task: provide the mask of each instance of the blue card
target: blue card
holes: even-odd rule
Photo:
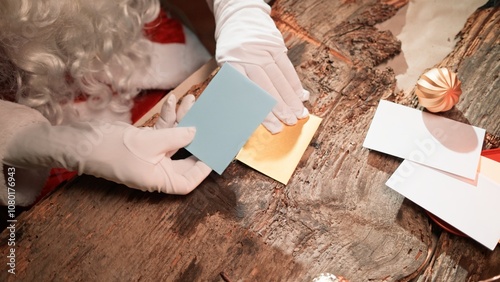
[[[277,102],[273,97],[229,64],[225,63],[214,77],[195,103],[180,122],[178,127],[196,127],[197,131],[194,140],[184,148],[205,163],[217,173],[222,174],[254,131],[270,112]]]

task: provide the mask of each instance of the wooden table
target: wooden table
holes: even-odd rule
[[[0,271],[0,281],[26,280],[142,281],[310,281],[321,273],[329,272],[353,281],[476,281],[500,274],[500,248],[490,251],[471,239],[453,235],[442,230],[430,220],[424,210],[383,185],[402,160],[364,149],[362,143],[379,100],[386,99],[417,108],[415,96],[395,91],[395,77],[391,68],[381,69],[375,67],[400,51],[400,44],[389,32],[378,32],[374,25],[391,17],[406,1],[363,1],[279,0],[274,3],[273,16],[283,34],[290,49],[289,54],[305,86],[312,94],[308,108],[324,120],[288,185],[282,185],[237,162],[232,163],[223,175],[212,174],[189,196],[174,196],[136,191],[114,183],[88,176],[78,177],[57,190],[18,218],[16,233],[16,276]],[[456,107],[443,115],[487,129],[484,149],[500,146],[499,71],[499,8],[480,9],[471,16],[460,34],[461,38],[454,51],[439,64],[457,72],[462,81],[463,97]],[[2,260],[6,262],[8,230],[1,234]]]

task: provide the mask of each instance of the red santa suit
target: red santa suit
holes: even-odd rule
[[[160,100],[168,91],[176,86],[202,65],[209,60],[211,56],[192,31],[183,26],[181,22],[168,16],[165,12],[161,11],[157,19],[146,25],[144,30],[146,37],[149,41],[151,53],[151,64],[145,73],[137,73],[133,75],[143,90],[139,95],[134,98],[134,107],[129,111],[118,113],[112,110],[113,102],[103,109],[98,111],[90,108],[85,100],[78,98],[73,105],[79,120],[84,121],[98,120],[105,121],[122,121],[133,124],[137,120]],[[4,157],[6,145],[17,132],[34,123],[46,122],[45,118],[37,111],[25,106],[6,101],[0,100],[0,127],[5,130],[0,139],[0,158]],[[24,191],[16,191],[16,204],[26,206],[39,199],[63,182],[75,176],[76,172],[54,167],[51,172],[43,189],[31,189]],[[73,116],[66,115],[63,123],[71,122]],[[0,193],[0,202],[6,202],[4,193]],[[19,184],[23,181],[30,181],[19,177],[15,180]],[[5,180],[1,174],[0,181],[2,187]]]

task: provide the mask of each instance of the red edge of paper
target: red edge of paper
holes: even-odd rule
[[[486,157],[495,161],[500,162],[500,148],[495,148],[497,149],[483,150],[481,153],[482,156]]]
[[[449,224],[444,221],[438,217],[426,210],[425,210],[427,214],[431,219],[433,221],[444,230],[450,233],[455,235],[464,237],[468,237],[468,236]],[[482,156],[486,157],[495,161],[500,162],[500,148],[496,148],[496,149],[483,150],[481,153]]]

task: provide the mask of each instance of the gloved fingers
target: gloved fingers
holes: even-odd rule
[[[304,106],[302,102],[297,94],[295,90],[279,68],[277,64],[270,64],[263,67],[267,75],[278,92],[280,96],[291,111],[292,111],[296,118],[306,118],[303,116],[304,110]]]
[[[137,130],[128,130],[124,133],[123,142],[127,149],[136,156],[149,163],[158,163],[167,156],[170,156],[179,149],[189,144],[194,138],[196,131],[195,127],[177,127],[173,128],[170,128],[154,130],[144,130],[133,128]]]
[[[283,125],[279,120],[273,113],[269,113],[268,115],[262,123],[262,124],[267,130],[273,134],[276,134],[282,131],[283,129]]]
[[[177,100],[174,94],[168,94],[168,96],[166,100],[162,106],[160,114],[160,118],[157,121],[154,126],[155,129],[161,129],[170,128],[174,127],[176,120],[176,106]]]
[[[212,170],[204,163],[194,156],[190,156],[188,157],[183,159],[173,160],[172,162],[174,171],[179,174],[185,174],[193,167],[197,165],[199,165],[203,168],[208,168],[208,173]],[[202,165],[198,164],[198,162],[202,164],[204,165]]]
[[[265,70],[258,66],[249,64],[245,64],[245,68],[247,76],[253,81],[259,85],[270,94],[277,100],[277,104],[272,111],[275,116],[284,123],[288,125],[292,125],[296,124],[297,120],[295,113],[290,108],[284,100],[276,88],[274,83],[268,75]],[[283,82],[283,80],[281,79],[278,81]]]
[[[177,123],[180,122],[187,112],[188,112],[195,102],[195,96],[192,94],[187,94],[187,95],[183,97],[181,102],[177,111],[177,117],[176,119]]]
[[[276,64],[284,75],[285,79],[289,82],[295,93],[299,98],[303,102],[307,101],[310,95],[309,91],[304,89],[295,69],[287,55],[285,51],[275,58]]]
[[[304,89],[302,89],[302,91],[301,95],[299,95],[300,100],[303,102],[309,101],[310,96],[310,92],[308,90]]]
[[[193,156],[184,159],[172,161],[171,165],[163,166],[166,170],[170,167],[174,170],[170,172],[166,171],[168,175],[170,183],[167,184],[166,191],[161,191],[170,194],[186,195],[195,189],[211,172],[211,168],[204,163]]]
[[[195,97],[191,94],[186,95],[182,100],[177,110],[176,108],[177,100],[174,94],[170,93],[167,98],[163,105],[161,110],[160,117],[155,124],[154,128],[156,129],[171,128],[176,126],[189,110],[195,102]]]

